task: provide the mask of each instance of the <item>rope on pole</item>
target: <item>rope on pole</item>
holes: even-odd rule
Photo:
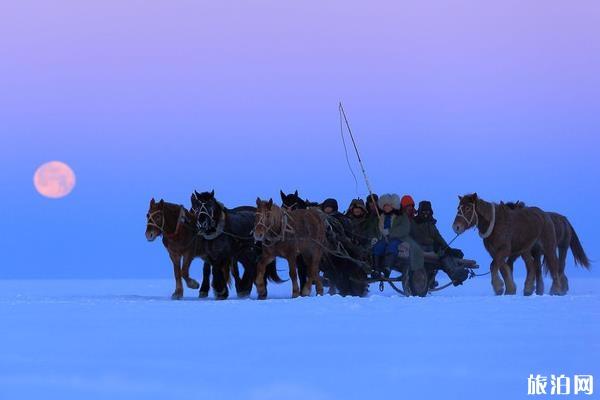
[[[352,132],[350,126],[349,122],[341,101],[340,100],[339,105],[340,114],[344,120],[350,136],[352,143],[356,153],[367,188],[369,192],[369,195],[373,204],[375,204],[375,210],[378,217],[380,216],[379,210],[375,202],[372,189],[369,181],[367,176],[365,168],[359,153],[357,145]]]

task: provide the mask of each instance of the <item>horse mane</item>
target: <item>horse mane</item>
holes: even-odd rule
[[[526,204],[522,201],[518,201],[514,202],[511,202],[501,203],[510,209],[513,210],[518,209],[522,209],[526,207]]]

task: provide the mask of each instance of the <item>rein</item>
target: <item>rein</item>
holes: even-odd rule
[[[265,234],[263,240],[266,246],[270,246],[278,242],[285,241],[286,239],[286,234],[293,235],[295,231],[288,221],[293,220],[286,210],[280,207],[280,210],[283,215],[281,218],[281,224],[279,229],[279,233],[273,229],[275,224],[273,216],[273,210],[262,213],[259,214],[259,219],[256,224],[256,227],[261,226],[265,227]],[[275,233],[275,235],[269,235],[270,232]],[[265,221],[271,222],[268,226]]]
[[[475,201],[472,206],[473,208],[470,218],[467,218],[465,214],[463,209],[463,205],[459,205],[459,211],[456,216],[463,218],[467,223],[467,227],[477,226],[478,232],[480,237],[484,239],[488,238],[492,234],[495,227],[496,219],[496,203],[490,203],[492,207],[492,217],[489,225],[487,229],[484,233],[481,233],[478,226],[479,222],[479,218],[478,214]],[[476,221],[473,223],[474,219]]]

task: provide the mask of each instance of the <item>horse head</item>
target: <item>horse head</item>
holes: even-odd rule
[[[191,195],[191,207],[190,211],[195,218],[198,231],[201,233],[207,233],[215,230],[221,217],[223,211],[220,205],[216,200],[214,196],[214,189],[213,191],[200,193],[196,191]]]
[[[456,216],[452,226],[455,233],[460,235],[477,224],[478,220],[476,207],[478,199],[479,199],[477,193],[463,196],[459,196],[459,203]]]
[[[145,235],[148,241],[153,241],[159,236],[163,233],[165,226],[164,203],[162,199],[157,203],[153,197],[150,202],[149,208],[146,217],[147,222]]]
[[[262,200],[257,196],[256,203],[257,209],[256,209],[254,226],[253,230],[253,234],[255,241],[263,241],[273,225],[273,218],[272,214],[273,206],[273,199],[268,200],[270,201]]]
[[[282,202],[282,208],[290,211],[301,208],[306,208],[304,200],[300,199],[297,189],[294,193],[286,194],[282,191],[280,191],[280,194]]]

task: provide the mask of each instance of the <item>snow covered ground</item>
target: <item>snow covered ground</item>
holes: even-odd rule
[[[571,293],[565,297],[494,297],[487,276],[469,281],[464,287],[452,288],[425,298],[402,298],[389,291],[380,294],[374,286],[368,299],[335,297],[288,299],[290,284],[270,285],[270,300],[264,301],[233,299],[221,302],[197,299],[195,291],[187,290],[185,301],[171,301],[172,280],[79,280],[0,281],[0,399],[131,399],[136,398],[225,399],[353,399],[456,398],[495,398],[510,399],[526,397],[528,374],[593,374],[600,385],[600,279],[592,277],[571,279]]]

